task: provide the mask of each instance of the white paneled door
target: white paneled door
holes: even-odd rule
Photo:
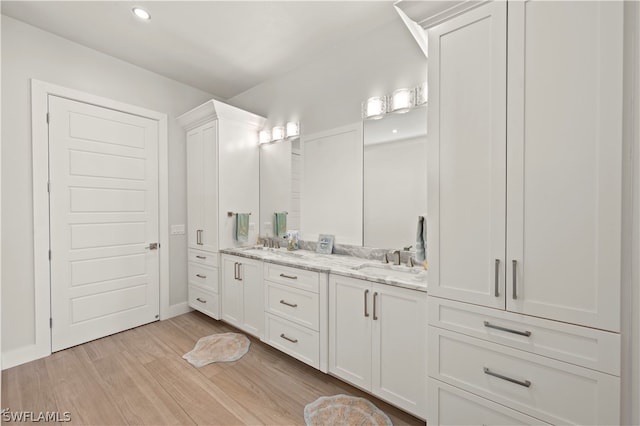
[[[50,231],[51,273],[52,352],[157,320],[159,312],[159,254],[152,246],[158,241],[158,124],[155,120],[49,95]]]

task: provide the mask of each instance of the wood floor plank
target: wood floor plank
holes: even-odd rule
[[[395,425],[425,426],[424,422],[368,394],[286,355],[252,336],[249,352],[237,362],[216,363],[197,369],[180,357],[191,350],[198,339],[208,335],[239,330],[194,311],[165,321],[156,322],[53,354],[49,357],[16,367],[2,372],[2,407],[35,411],[71,411],[73,424],[130,424],[151,425],[180,424],[225,425],[256,424],[285,425],[304,424],[303,414],[304,406],[321,396],[346,394],[367,398],[386,413]]]
[[[178,425],[195,424],[192,420],[174,399],[160,385],[149,371],[145,370],[133,355],[125,351],[119,354],[100,358],[93,363],[94,368],[100,376],[103,385],[129,423],[133,425],[146,424],[165,424]]]

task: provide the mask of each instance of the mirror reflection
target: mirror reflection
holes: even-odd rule
[[[387,114],[382,120],[364,120],[364,189],[363,194],[364,246],[399,249],[411,245],[415,247],[417,220],[419,215],[426,215],[427,195],[426,143],[427,125],[426,108],[416,108],[404,114]]]

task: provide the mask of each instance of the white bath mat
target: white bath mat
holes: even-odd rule
[[[211,363],[218,362],[230,362],[238,360],[248,352],[250,344],[250,340],[243,334],[229,332],[227,333],[216,334],[204,337],[198,340],[193,350],[187,353],[182,357],[196,367],[202,367]]]

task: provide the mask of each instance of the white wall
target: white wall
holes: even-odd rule
[[[186,223],[186,155],[183,130],[175,121],[175,117],[209,99],[212,95],[158,75],[112,57],[87,48],[2,15],[2,57],[2,165],[1,212],[3,267],[1,272],[2,326],[2,353],[17,350],[34,345],[34,309],[32,173],[30,79],[33,78],[168,114],[169,162],[169,224]],[[170,304],[179,306],[187,300],[186,235],[170,236]]]
[[[342,40],[340,44],[333,46],[316,59],[280,77],[270,80],[228,100],[232,104],[268,118],[268,125],[273,125],[296,119],[301,122],[301,134],[315,133],[356,122],[361,120],[361,102],[371,96],[387,94],[400,87],[413,87],[427,80],[427,60],[399,17],[389,23],[353,40]],[[390,13],[396,14],[390,4]]]

